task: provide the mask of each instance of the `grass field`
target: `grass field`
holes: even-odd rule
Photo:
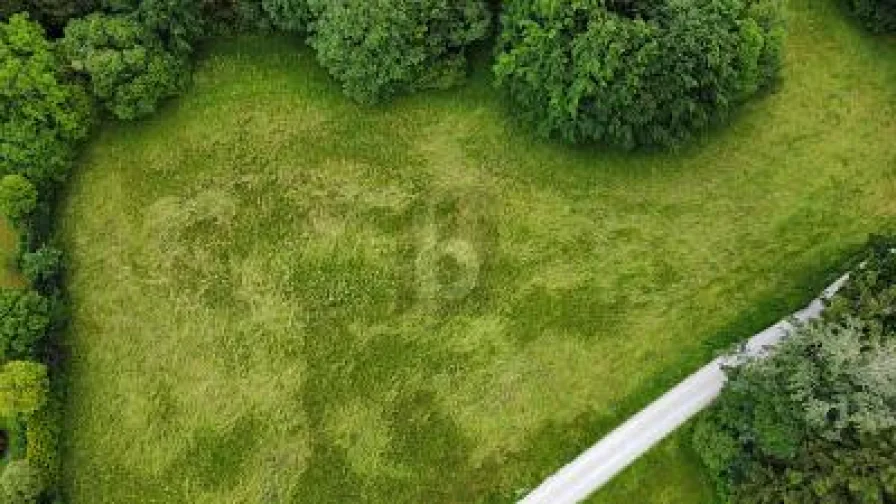
[[[538,141],[513,123],[484,66],[463,89],[417,95],[374,110],[351,104],[294,40],[249,37],[212,44],[199,63],[192,90],[154,117],[138,124],[109,124],[87,148],[63,210],[62,233],[72,260],[68,282],[73,304],[69,401],[66,414],[65,487],[72,503],[443,503],[510,502],[728,344],[753,333],[813,297],[869,233],[893,227],[896,206],[896,45],[866,36],[844,19],[833,1],[792,0],[787,62],[780,90],[747,106],[731,124],[674,153],[625,154]],[[699,504],[711,496],[680,434],[626,473],[593,501]]]
[[[19,271],[15,263],[15,257],[18,241],[17,233],[5,219],[0,219],[0,287],[13,288],[17,288],[25,286],[27,282]]]

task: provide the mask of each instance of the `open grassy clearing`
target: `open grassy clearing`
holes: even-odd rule
[[[147,122],[106,127],[85,153],[63,212],[63,234],[72,257],[69,285],[73,303],[65,485],[73,503],[508,502],[705,361],[715,349],[752,333],[812,297],[851,249],[896,217],[896,47],[864,36],[844,21],[833,1],[793,0],[787,66],[780,91],[749,106],[732,125],[677,153],[623,154],[539,142],[512,124],[484,69],[465,89],[417,96],[374,110],[350,104],[293,40],[248,38],[214,44],[199,65],[192,91]],[[697,473],[675,470],[683,493],[647,484],[634,490],[608,488],[644,502],[694,502],[693,495],[708,495]],[[659,457],[692,466],[678,439],[664,446]],[[651,471],[649,458],[633,474]]]

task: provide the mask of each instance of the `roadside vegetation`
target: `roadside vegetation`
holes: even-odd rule
[[[885,503],[896,499],[896,359],[896,240],[876,239],[853,273],[848,283],[832,301],[822,320],[804,325],[793,332],[768,359],[750,361],[729,371],[729,381],[720,399],[699,422],[694,433],[694,443],[715,481],[721,501],[740,503],[795,503],[808,502]]]
[[[789,312],[829,280],[869,235],[894,227],[894,43],[857,27],[886,31],[887,3],[792,0],[558,2],[425,0],[408,9],[398,0],[20,0],[0,5],[0,209],[9,223],[8,270],[0,296],[0,449],[6,435],[0,496],[17,503],[510,502],[720,350]],[[622,476],[595,502],[702,502],[712,491],[681,433]],[[738,491],[718,465],[713,481],[728,494]],[[669,485],[631,483],[660,469]]]

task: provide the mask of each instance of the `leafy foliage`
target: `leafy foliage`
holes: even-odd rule
[[[61,250],[51,246],[44,245],[32,252],[24,252],[19,259],[19,267],[32,286],[40,292],[47,293],[56,292],[60,286],[63,267],[63,254]]]
[[[26,504],[36,504],[44,489],[44,484],[40,472],[24,460],[17,460],[9,463],[0,476],[0,495],[5,503]]]
[[[18,174],[9,174],[0,179],[0,210],[14,225],[19,226],[33,213],[37,205],[38,195],[37,191],[33,184],[24,177]]]
[[[849,317],[861,318],[873,331],[873,335],[887,335],[896,334],[896,261],[893,256],[896,249],[896,238],[878,236],[872,238],[868,252],[859,259],[860,263],[851,274],[850,280],[838,293],[825,312],[825,318],[832,320],[842,320]]]
[[[671,0],[560,0],[552,2],[513,0],[505,4],[495,72],[498,84],[506,90],[524,118],[545,135],[556,135],[570,142],[599,141],[627,148],[644,145],[672,145],[687,139],[696,131],[726,118],[735,106],[769,84],[778,70],[783,35],[781,2],[777,0],[699,0],[686,2]]]
[[[38,411],[47,403],[49,384],[46,365],[28,361],[12,361],[5,364],[0,369],[0,414],[5,416],[20,415],[30,415]]]
[[[0,5],[0,17],[6,18],[16,13],[27,12],[43,25],[55,30],[61,29],[68,20],[84,15],[93,10],[97,6],[95,0],[4,0]]]
[[[896,455],[896,430],[887,430],[875,435],[852,437],[835,442],[823,439],[812,439],[806,442],[800,451],[783,465],[754,463],[750,465],[744,481],[734,489],[732,501],[742,503],[770,504],[813,503],[844,503],[877,504],[891,502],[896,498],[896,466],[893,462]]]
[[[896,471],[892,463],[896,455],[896,333],[892,324],[896,263],[888,240],[878,240],[826,313],[824,320],[801,327],[767,359],[751,361],[743,366],[729,370],[729,382],[716,404],[699,422],[694,435],[695,446],[716,481],[722,498],[735,503],[770,503],[835,502],[875,503],[896,500]]]
[[[40,190],[63,180],[67,172],[75,143],[87,135],[90,115],[89,99],[81,87],[63,82],[59,74],[60,66],[41,27],[24,15],[15,15],[6,23],[0,23],[0,175],[15,173],[25,176]]]
[[[46,404],[31,415],[28,419],[26,433],[26,459],[32,467],[40,472],[47,486],[55,486],[58,482],[61,469],[59,454],[59,443],[63,421],[58,400],[49,399]]]
[[[482,0],[422,0],[415,2],[396,0],[335,0],[312,3],[315,20],[310,42],[317,51],[319,61],[342,84],[347,95],[361,102],[376,102],[403,92],[425,88],[441,88],[456,84],[465,74],[465,52],[469,45],[485,37],[489,27],[489,15],[486,3]]]
[[[105,10],[113,14],[126,17],[138,23],[150,33],[161,40],[166,50],[180,56],[184,56],[191,52],[196,42],[205,32],[206,25],[203,16],[203,8],[207,2],[198,0],[103,0]]]
[[[848,0],[847,2],[854,15],[870,30],[874,32],[881,33],[892,32],[896,31],[896,1],[892,0]]]
[[[136,20],[129,17],[95,14],[85,18],[73,21],[66,27],[62,47],[71,64],[73,70],[89,78],[92,92],[107,109],[120,119],[133,119],[145,116],[153,112],[160,101],[176,94],[183,86],[186,79],[186,60],[166,51],[158,37]]]
[[[299,32],[303,32],[307,29],[311,19],[311,10],[308,0],[261,0],[261,6],[275,27],[283,30]]]
[[[51,307],[49,301],[34,291],[23,289],[1,289],[0,294],[0,360],[31,358],[35,355],[38,343],[44,338],[51,321]]]

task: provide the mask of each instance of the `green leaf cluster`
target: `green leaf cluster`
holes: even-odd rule
[[[821,320],[798,328],[766,359],[750,361],[728,371],[729,381],[718,401],[696,424],[693,441],[725,502],[757,504],[818,502],[855,503],[882,503],[896,500],[896,387],[896,327],[893,316],[896,305],[896,259],[891,240],[876,239]]]
[[[66,28],[61,47],[68,60],[73,71],[86,77],[89,82],[92,93],[105,108],[120,119],[134,119],[146,116],[154,112],[161,101],[177,94],[186,83],[188,66],[185,59],[167,50],[157,36],[143,24],[132,17],[93,14],[82,19],[72,21]]]
[[[736,106],[770,84],[778,71],[784,29],[782,1],[778,0],[513,0],[505,3],[495,71],[498,85],[505,89],[522,117],[545,136],[556,136],[570,142],[600,142],[624,148],[677,145],[695,133],[727,118]]]
[[[263,6],[275,26],[292,31],[307,33],[310,45],[316,50],[319,61],[341,85],[348,96],[362,103],[376,103],[402,93],[429,88],[445,88],[455,85],[465,77],[469,46],[487,37],[491,20],[486,0],[419,0],[411,2],[404,0],[263,0]]]
[[[6,23],[0,23],[0,176],[11,174],[22,175],[41,191],[63,180],[67,174],[76,144],[86,136],[90,125],[91,104],[82,86],[64,81],[60,63],[42,28],[25,14],[17,14]]]

